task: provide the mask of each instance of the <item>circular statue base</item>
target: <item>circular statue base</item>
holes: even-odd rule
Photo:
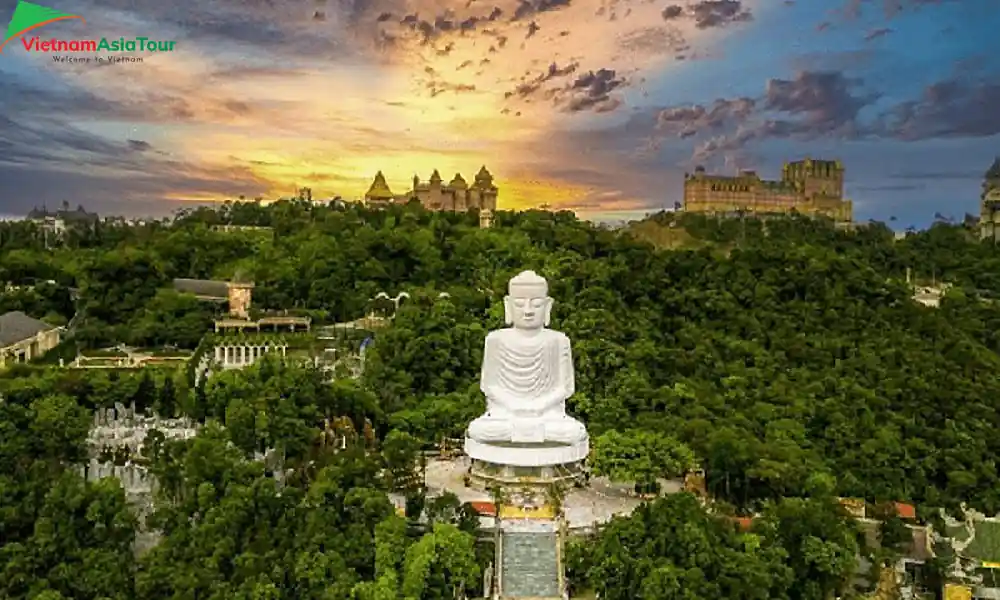
[[[514,443],[486,444],[467,438],[465,442],[466,454],[471,458],[467,481],[470,487],[483,490],[500,489],[517,492],[527,498],[537,496],[540,501],[553,486],[568,488],[585,480],[584,463],[589,451],[588,440],[573,444],[520,444]]]
[[[573,444],[551,443],[516,443],[512,442],[496,443],[485,443],[466,437],[464,445],[465,453],[474,460],[513,467],[550,467],[577,463],[586,459],[589,453],[589,438]]]

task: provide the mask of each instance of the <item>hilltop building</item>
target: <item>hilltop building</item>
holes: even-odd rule
[[[444,183],[438,171],[434,171],[427,182],[421,182],[418,176],[414,176],[412,190],[400,195],[394,194],[389,187],[381,170],[377,173],[365,197],[367,204],[374,206],[408,202],[414,199],[418,200],[425,209],[437,211],[454,211],[463,212],[473,208],[482,211],[495,211],[497,207],[498,188],[494,183],[492,174],[483,166],[476,175],[472,184],[468,184],[461,174],[456,174],[449,184]]]
[[[849,223],[852,219],[852,201],[844,199],[844,169],[840,161],[814,160],[808,159],[783,164],[781,180],[763,180],[753,171],[745,170],[735,176],[707,174],[704,167],[696,167],[694,174],[685,173],[684,192],[684,210],[688,212],[714,214],[746,214],[757,215],[797,213],[814,216],[826,216],[840,223]]]
[[[998,240],[998,224],[1000,224],[1000,157],[997,157],[986,172],[982,184],[980,217],[979,222],[981,239],[989,239]]]
[[[11,363],[22,363],[40,357],[50,350],[56,347],[60,343],[61,330],[29,316],[22,312],[14,311],[0,315],[0,370]]]
[[[100,217],[96,214],[88,212],[81,206],[70,210],[69,203],[64,201],[60,210],[50,212],[44,206],[40,209],[36,207],[28,213],[27,220],[37,223],[47,232],[55,234],[60,234],[72,227],[92,227],[98,223]]]

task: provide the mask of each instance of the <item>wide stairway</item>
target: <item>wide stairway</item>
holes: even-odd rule
[[[560,589],[558,541],[556,531],[543,532],[503,531],[501,535],[502,552],[501,585],[500,598],[505,599],[521,598],[526,599],[557,599],[561,598]]]

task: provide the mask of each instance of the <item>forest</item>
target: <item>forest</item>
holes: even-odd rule
[[[847,591],[865,542],[834,501],[839,496],[914,503],[922,520],[939,506],[955,512],[964,503],[990,515],[1000,512],[999,438],[1000,398],[1000,251],[962,226],[943,222],[899,240],[884,224],[868,222],[848,231],[808,218],[726,220],[662,213],[648,219],[649,226],[683,231],[688,244],[665,250],[629,229],[601,228],[565,212],[498,212],[492,229],[479,229],[476,214],[429,213],[413,205],[380,210],[281,201],[268,207],[246,202],[186,211],[173,221],[70,232],[55,245],[28,221],[0,224],[0,313],[17,309],[55,324],[74,323],[73,336],[53,355],[115,345],[196,347],[219,309],[169,289],[172,278],[228,279],[239,273],[254,279],[254,306],[309,316],[318,324],[354,320],[370,310],[376,293],[410,293],[387,328],[377,332],[361,379],[326,385],[313,369],[270,361],[193,386],[180,372],[60,370],[51,360],[9,368],[0,377],[0,596],[14,598],[277,598],[431,599],[478,591],[489,554],[476,539],[474,520],[453,498],[435,501],[432,522],[424,527],[394,512],[386,492],[402,489],[419,506],[420,488],[409,476],[420,450],[458,436],[483,407],[478,379],[484,334],[503,325],[502,300],[508,278],[525,268],[547,277],[555,304],[551,325],[573,341],[577,385],[567,409],[586,423],[593,440],[592,470],[618,479],[652,483],[700,467],[719,510],[710,515],[687,493],[652,500],[632,516],[615,520],[593,539],[569,548],[573,587],[624,599],[738,598],[823,600]],[[140,557],[131,552],[139,519],[114,481],[85,482],[71,466],[84,461],[92,408],[134,401],[146,410],[189,415],[207,423],[192,441],[159,443],[147,462],[162,484],[148,524],[162,532],[162,542]],[[319,441],[324,421],[343,417],[372,430],[344,451],[332,452]],[[255,449],[282,444],[293,476],[279,486],[252,457]],[[950,283],[938,309],[914,302],[906,273],[919,283]],[[749,533],[719,514],[760,515]],[[219,224],[270,226],[272,233],[212,229]],[[898,546],[891,519],[885,523],[883,550]]]

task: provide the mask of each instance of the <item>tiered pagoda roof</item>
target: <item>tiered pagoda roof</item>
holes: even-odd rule
[[[378,171],[371,186],[366,194],[366,198],[381,200],[392,200],[394,196],[389,187],[382,172]]]

